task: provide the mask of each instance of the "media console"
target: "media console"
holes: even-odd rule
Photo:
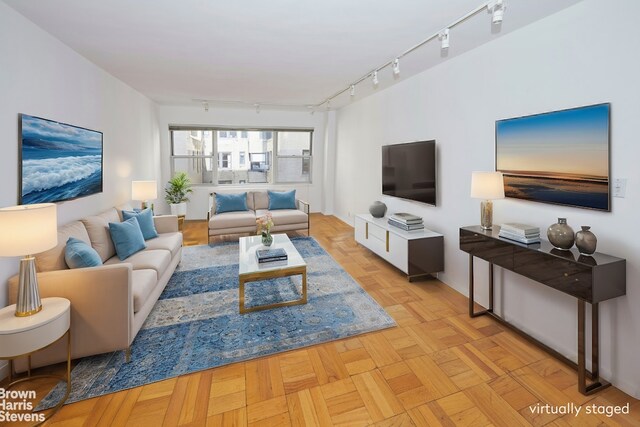
[[[469,316],[474,317],[481,315],[489,315],[537,344],[556,357],[578,370],[578,390],[586,396],[611,385],[599,377],[599,336],[598,303],[626,294],[626,260],[597,252],[591,256],[580,255],[576,249],[565,251],[555,249],[546,240],[539,244],[526,245],[499,237],[500,226],[494,226],[492,230],[484,230],[479,226],[460,227],[459,246],[462,251],[469,253]],[[577,298],[578,302],[578,364],[574,362],[550,347],[523,332],[507,322],[494,312],[494,264]],[[474,256],[489,262],[489,306],[486,310],[474,312],[474,283],[473,260]],[[592,360],[591,373],[586,368],[585,333],[586,317],[586,303],[591,304]],[[587,386],[587,374],[593,382]]]
[[[410,281],[416,277],[444,271],[444,258],[443,235],[426,229],[422,230],[406,231],[389,225],[386,218],[375,218],[369,214],[360,214],[355,217],[355,240],[375,253],[405,273]]]

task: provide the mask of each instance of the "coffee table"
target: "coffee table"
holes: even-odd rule
[[[273,234],[273,242],[270,248],[283,248],[286,252],[288,257],[286,261],[259,264],[257,260],[256,250],[266,248],[262,244],[260,235],[239,238],[239,310],[241,314],[280,307],[307,304],[307,278],[306,263],[286,234]],[[302,299],[287,301],[258,306],[245,307],[245,283],[285,277],[296,275],[302,275]]]

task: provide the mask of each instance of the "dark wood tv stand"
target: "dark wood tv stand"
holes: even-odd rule
[[[591,256],[581,256],[576,248],[565,252],[554,248],[546,240],[539,244],[527,245],[498,237],[500,226],[494,226],[492,230],[484,230],[479,226],[460,227],[459,247],[463,251],[469,253],[469,315],[473,317],[487,315],[532,341],[560,360],[577,369],[578,375],[578,389],[582,394],[589,395],[609,386],[611,384],[599,377],[599,336],[598,303],[626,294],[626,260],[597,252]],[[494,264],[577,298],[578,302],[578,359],[577,363],[512,325],[494,312]],[[473,260],[474,256],[489,262],[489,308],[478,312],[474,311],[474,283]],[[591,304],[592,366],[591,372],[586,369],[585,333],[586,319],[586,303]],[[587,376],[591,380],[591,384],[587,384]]]

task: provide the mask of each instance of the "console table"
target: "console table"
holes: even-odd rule
[[[426,229],[411,231],[405,231],[397,227],[390,226],[387,222],[387,218],[375,218],[369,214],[360,214],[355,217],[355,240],[375,253],[405,273],[410,281],[415,278],[429,274],[440,272],[444,270],[444,250],[443,235]]]
[[[578,373],[578,389],[584,395],[595,393],[611,384],[599,377],[599,338],[598,303],[626,294],[626,260],[597,252],[591,256],[580,255],[576,248],[566,251],[554,249],[548,241],[527,245],[499,237],[500,226],[494,226],[492,230],[484,230],[479,226],[460,227],[459,247],[463,251],[469,253],[469,315],[473,317],[484,315],[489,315],[501,323],[540,346],[553,355],[576,369]],[[578,304],[578,360],[577,364],[560,353],[513,326],[494,312],[494,264],[577,298]],[[473,261],[474,256],[489,262],[489,307],[485,310],[474,312],[474,284]],[[592,362],[591,372],[586,369],[585,335],[586,315],[586,303],[591,304]],[[593,383],[587,385],[587,375]]]

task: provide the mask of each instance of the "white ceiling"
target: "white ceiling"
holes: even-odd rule
[[[194,104],[194,99],[217,101],[240,101],[249,104],[317,104],[405,50],[440,30],[461,16],[486,2],[480,0],[149,0],[4,0],[7,4],[90,60],[160,104]],[[501,29],[491,25],[491,16],[484,11],[451,31],[451,46],[446,57],[441,56],[437,39],[402,59],[400,78],[393,78],[390,68],[380,71],[380,85],[374,89],[368,80],[358,85],[356,99],[401,80],[576,3],[581,0],[504,0],[507,7]],[[349,96],[347,92],[332,102],[333,108],[349,101]]]

